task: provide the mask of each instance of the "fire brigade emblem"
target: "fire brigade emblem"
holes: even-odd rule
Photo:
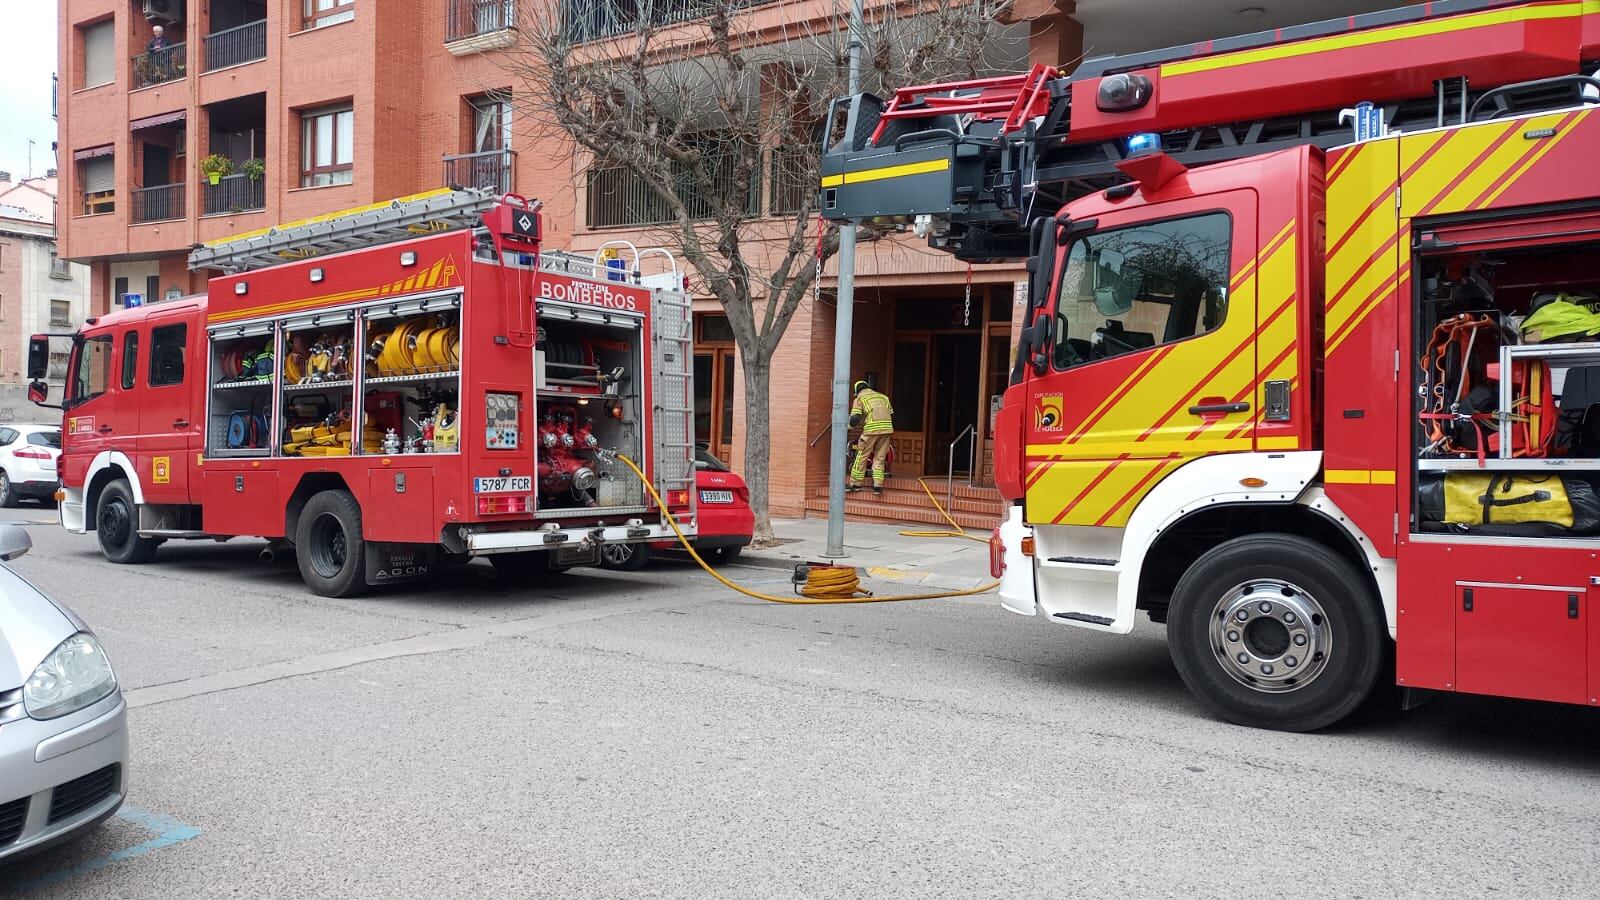
[[[1063,431],[1063,395],[1060,393],[1040,394],[1037,399],[1034,414],[1034,428],[1039,431]]]
[[[170,461],[170,457],[154,457],[152,463],[152,482],[159,484],[167,484],[171,482]]]

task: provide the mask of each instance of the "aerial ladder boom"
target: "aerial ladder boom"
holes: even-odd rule
[[[1087,60],[1068,76],[1038,64],[1026,74],[898,89],[887,101],[866,92],[834,101],[824,139],[820,209],[829,221],[927,225],[930,244],[971,262],[1025,258],[1031,221],[1054,214],[1067,200],[1126,181],[1117,165],[1132,155],[1158,150],[1191,167],[1307,144],[1332,148],[1360,136],[1427,129],[1600,100],[1600,82],[1591,77],[1600,53],[1600,8],[1580,0],[1436,0],[1430,3],[1167,49]],[[1377,128],[1359,132],[1347,124],[1353,113]]]

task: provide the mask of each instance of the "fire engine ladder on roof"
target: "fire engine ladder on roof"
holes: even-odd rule
[[[215,269],[231,274],[298,260],[412,238],[428,234],[477,226],[483,213],[501,201],[500,193],[483,189],[446,189],[280,226],[196,246],[189,256],[189,270]]]
[[[655,466],[656,485],[665,497],[672,491],[687,491],[692,512],[697,509],[699,500],[695,486],[695,460],[692,369],[693,362],[692,301],[686,294],[668,290],[656,290],[652,296],[653,348],[657,377],[653,415],[655,440],[658,455]]]

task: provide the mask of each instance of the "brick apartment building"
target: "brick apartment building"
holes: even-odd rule
[[[129,293],[151,300],[204,290],[204,280],[184,267],[191,244],[454,183],[497,186],[544,200],[552,245],[587,252],[615,239],[651,243],[645,204],[622,202],[637,186],[626,172],[591,170],[567,144],[526,126],[498,92],[512,88],[501,56],[518,46],[517,24],[530,2],[562,2],[564,10],[580,8],[584,0],[61,0],[59,38],[60,255],[89,264],[93,309],[108,310]],[[1008,370],[1020,266],[964,267],[908,238],[863,246],[859,257],[853,366],[892,394],[897,408],[896,490],[881,503],[851,501],[853,515],[879,511],[906,520],[932,521],[912,478],[955,471],[980,485],[989,482],[989,411]],[[1153,47],[1392,5],[1381,0],[1307,0],[1238,9],[1242,0],[1019,0],[996,63],[1007,67],[1036,62],[1070,65],[1081,56]],[[821,301],[804,305],[774,359],[772,510],[780,516],[821,508],[826,476],[834,314],[831,266]],[[730,332],[713,299],[696,305],[699,438],[739,466],[744,394]],[[746,25],[753,34],[785,22],[829,23],[840,7],[830,0],[753,0]],[[995,498],[978,489],[956,504],[974,525],[987,521]],[[782,191],[762,190],[763,210],[782,212]],[[206,158],[227,161],[215,178],[204,173]],[[683,17],[695,0],[681,0],[665,14]],[[152,43],[154,21],[163,22],[164,43]],[[592,35],[601,39],[627,28],[613,24]]]

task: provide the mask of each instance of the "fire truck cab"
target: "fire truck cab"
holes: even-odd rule
[[[689,301],[676,284],[651,288],[636,272],[541,248],[538,204],[476,191],[441,191],[215,242],[192,253],[191,268],[218,270],[206,294],[92,318],[74,336],[64,403],[61,521],[73,533],[94,532],[107,559],[121,563],[149,562],[163,540],[263,536],[272,551],[292,548],[306,585],[322,595],[348,596],[378,584],[418,577],[447,562],[487,555],[499,570],[518,575],[598,563],[603,545],[669,539],[668,516],[694,533]],[[659,486],[669,508],[660,509],[622,458],[634,461]],[[30,350],[30,370],[46,364],[49,337],[39,335]]]
[[[1004,608],[1083,629],[1126,634],[1141,614],[1164,625],[1182,679],[1209,708],[1238,723],[1291,730],[1319,729],[1352,713],[1391,672],[1396,685],[1600,706],[1600,500],[1600,308],[1600,176],[1588,162],[1600,144],[1600,81],[1591,75],[1600,39],[1600,11],[1577,2],[1441,3],[1128,58],[1091,61],[1069,78],[1038,69],[1024,77],[904,90],[888,103],[852,97],[849,115],[876,116],[833,147],[824,165],[823,204],[836,219],[930,216],[934,245],[974,260],[1027,256],[1031,283],[1015,368],[996,423],[995,480],[1012,504],[991,545]]]

